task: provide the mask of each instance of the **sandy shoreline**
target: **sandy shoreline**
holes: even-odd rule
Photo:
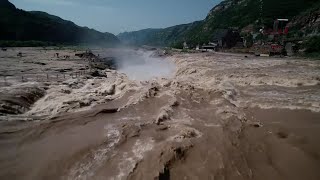
[[[206,53],[185,54],[173,53],[169,58],[176,64],[176,72],[173,77],[157,78],[147,81],[134,81],[125,75],[112,70],[101,71],[108,77],[90,77],[85,73],[74,78],[59,79],[32,84],[32,78],[22,84],[31,92],[30,85],[40,87],[45,93],[37,98],[24,100],[22,114],[2,117],[0,124],[0,179],[238,179],[320,179],[320,173],[317,169],[320,165],[320,147],[318,141],[320,129],[320,62],[297,59],[259,58],[252,56]],[[86,61],[75,58],[73,50],[52,50],[44,51],[32,48],[19,50],[26,52],[26,57],[18,58],[14,57],[16,50],[0,55],[1,73],[8,69],[19,72],[7,79],[7,83],[21,84],[21,71],[27,69],[34,74],[45,70],[54,77],[57,70],[73,68],[69,73],[86,70]],[[14,101],[19,91],[5,90],[9,87],[1,87],[1,102]],[[53,59],[55,52],[71,55],[70,59]]]

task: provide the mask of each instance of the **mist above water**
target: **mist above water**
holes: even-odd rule
[[[175,64],[172,62],[167,58],[156,57],[152,56],[154,52],[148,51],[133,51],[129,52],[126,52],[118,56],[117,64],[119,72],[124,73],[131,79],[134,80],[138,80],[142,81],[146,80],[150,80],[154,78],[161,77],[169,77],[173,75],[175,70]]]

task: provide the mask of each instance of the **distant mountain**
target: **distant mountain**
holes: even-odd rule
[[[161,46],[165,46],[173,44],[179,42],[179,43],[183,41],[187,34],[187,32],[201,24],[201,23],[202,22],[199,21],[188,24],[184,24],[162,29],[146,29],[138,31],[121,33],[117,36],[122,42],[126,44],[137,45],[142,45]]]
[[[208,43],[218,29],[222,29],[235,28],[241,31],[249,27],[257,32],[262,26],[272,28],[274,19],[285,18],[297,22],[294,24],[297,24],[303,20],[307,21],[305,17],[309,13],[313,12],[318,12],[320,1],[318,0],[224,0],[212,9],[204,20],[189,24],[175,26],[163,29],[150,29],[133,32],[122,33],[118,35],[119,39],[128,43],[142,45],[140,44],[167,46],[177,43],[181,43],[185,41],[189,44],[194,46],[198,44]],[[300,29],[295,27],[294,33],[299,33]],[[317,13],[312,18],[316,18],[319,17]],[[307,34],[307,31],[302,32]]]
[[[110,33],[102,33],[93,29],[90,29],[86,27],[81,27],[77,25],[70,21],[64,20],[62,18],[48,14],[48,13],[37,11],[33,11],[29,12],[22,10],[18,9],[11,3],[7,0],[0,0],[0,40],[11,41],[41,41],[57,43],[74,44],[81,44],[104,45],[113,45],[119,43],[119,39],[114,35]]]

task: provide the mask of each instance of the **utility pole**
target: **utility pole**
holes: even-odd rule
[[[260,22],[263,27],[263,12],[264,4],[263,0],[259,0],[260,2]]]

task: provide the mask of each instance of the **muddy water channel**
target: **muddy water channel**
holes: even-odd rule
[[[108,56],[117,57],[117,70],[99,70],[99,76],[90,76],[89,70],[80,76],[67,76],[62,79],[52,79],[57,75],[47,78],[47,82],[36,82],[37,78],[28,78],[28,81],[7,81],[1,91],[1,102],[6,109],[12,106],[13,111],[5,111],[1,114],[0,129],[0,179],[126,179],[134,168],[143,158],[144,154],[152,150],[156,140],[149,135],[154,134],[154,122],[157,118],[161,107],[167,106],[171,99],[170,95],[162,95],[158,101],[149,100],[141,104],[140,102],[159,95],[159,85],[145,82],[141,85],[140,81],[146,81],[156,78],[169,78],[174,75],[175,67],[174,63],[166,58],[155,57],[153,52],[129,50],[101,50],[94,53],[101,57]],[[52,72],[73,71],[86,69],[90,61],[83,59],[76,59],[71,50],[65,51],[43,51],[39,49],[22,49],[25,55],[20,59],[14,58],[15,62],[22,64],[15,69],[13,64],[9,64],[7,60],[13,57],[16,50],[11,50],[3,56],[2,63],[11,68],[11,73],[20,72],[29,68],[35,75],[47,68],[49,76]],[[56,53],[69,55],[71,59],[52,59]],[[59,66],[59,62],[63,62],[69,66]],[[39,98],[37,91],[43,92]],[[145,132],[141,134],[142,128],[146,128]],[[81,66],[77,65],[81,61]]]
[[[25,179],[29,180],[52,179],[91,179],[132,180],[151,179],[164,180],[197,179],[256,180],[283,179],[320,179],[319,143],[320,121],[319,87],[320,83],[319,62],[296,59],[259,58],[252,56],[210,53],[196,53],[192,54],[176,53],[169,59],[156,57],[148,51],[113,49],[102,49],[94,51],[94,55],[117,57],[117,70],[98,70],[94,74],[68,78],[62,81],[34,82],[21,82],[2,89],[0,103],[8,109],[8,101],[17,109],[17,100],[23,101],[23,111],[18,111],[19,115],[2,116],[0,122],[0,179]],[[57,70],[71,68],[75,71],[85,68],[90,60],[74,58],[73,51],[58,51],[71,55],[69,60],[51,59],[56,51],[40,51],[36,49],[24,49],[26,56],[18,59],[6,54],[0,61],[7,68],[20,72],[28,67],[35,72],[45,69]],[[8,78],[8,84],[16,82]],[[20,62],[13,65],[9,62]],[[30,98],[36,94],[38,98]]]

